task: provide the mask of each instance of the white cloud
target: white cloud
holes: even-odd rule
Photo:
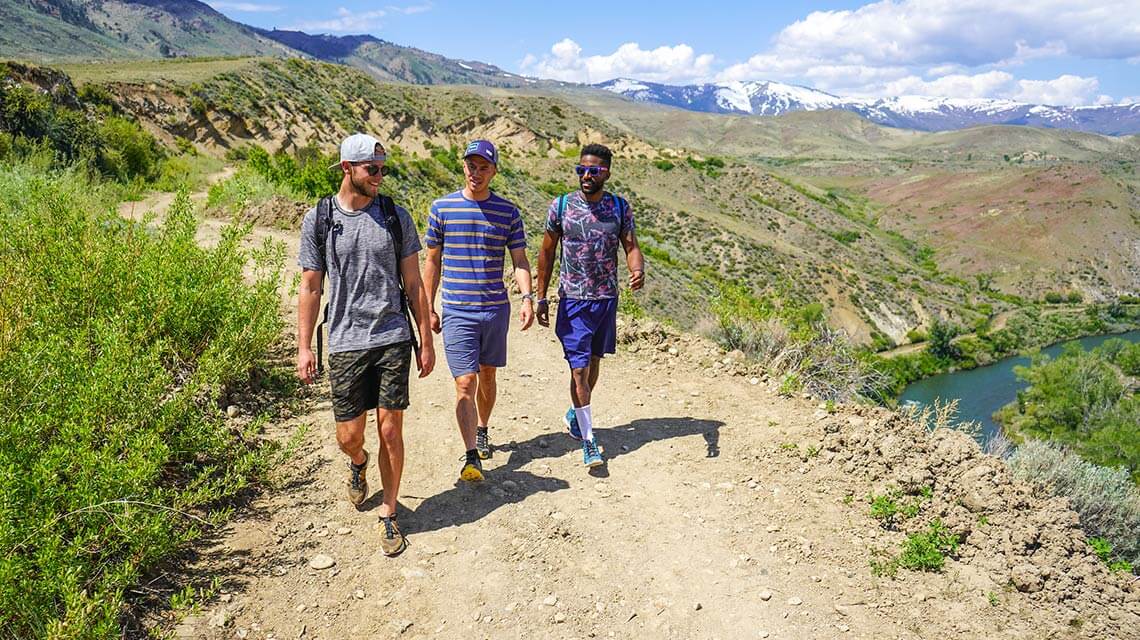
[[[969,98],[1004,98],[1058,105],[1089,104],[1098,100],[1099,78],[1065,74],[1051,79],[1030,80],[1017,77],[1017,70],[1029,61],[1063,58],[1124,60],[1140,64],[1140,0],[879,0],[853,10],[815,11],[784,28],[772,38],[770,45],[741,63],[716,66],[713,54],[697,54],[684,43],[645,51],[635,43],[627,43],[608,55],[583,55],[581,46],[569,37],[555,44],[547,55],[528,55],[519,63],[523,72],[549,78],[595,83],[623,76],[649,81],[683,84],[712,81],[777,80],[806,85],[841,96],[881,97],[908,94]]]
[[[412,15],[427,12],[433,9],[433,4],[429,2],[422,4],[403,7],[391,6],[387,6],[386,9],[390,12],[395,14]]]
[[[1122,59],[1140,56],[1140,11],[1135,0],[1106,0],[1098,2],[1075,2],[1071,0],[882,0],[851,11],[817,11],[783,29],[775,38],[772,53],[807,63],[820,59],[875,66],[890,65],[933,65],[955,63],[973,67],[990,64],[1008,64],[1038,57],[1066,54],[1084,57]]]
[[[1098,79],[1094,77],[1082,77],[1066,74],[1052,80],[1041,81],[1035,80],[1018,80],[1018,89],[1010,96],[1016,100],[1027,102],[1051,105],[1072,106],[1087,104],[1091,101],[1099,85]]]
[[[1019,66],[1028,61],[1063,56],[1140,61],[1140,8],[1136,0],[1108,0],[1096,3],[1061,0],[881,0],[853,10],[814,12],[779,31],[768,49],[719,72],[718,80],[746,80],[777,79],[810,83],[817,88],[842,95],[886,96],[908,86],[914,93],[968,97],[1048,98],[1053,104],[1067,104],[1077,99],[1094,100],[1096,79],[1064,76],[1044,81],[1021,81],[995,71]]]
[[[882,95],[894,96],[903,95],[917,95],[959,98],[981,98],[992,97],[1007,92],[1014,83],[1013,75],[1003,71],[992,71],[973,75],[957,74],[947,75],[927,82],[916,76],[909,76],[899,80],[886,83]]]
[[[296,30],[314,33],[364,33],[378,29],[383,25],[379,20],[387,15],[386,10],[352,11],[344,7],[339,7],[336,12],[338,17],[332,19],[301,22],[285,28],[289,30]]]
[[[681,84],[706,80],[713,75],[712,67],[715,59],[712,54],[698,54],[688,45],[663,46],[650,50],[642,50],[637,42],[624,43],[609,55],[582,56],[582,47],[568,37],[552,45],[550,53],[539,58],[529,53],[520,64],[520,69],[524,73],[565,81],[596,83],[619,77],[631,77],[646,81]]]
[[[276,12],[281,10],[282,6],[244,2],[212,1],[207,3],[213,8],[217,10],[229,10],[241,12]]]

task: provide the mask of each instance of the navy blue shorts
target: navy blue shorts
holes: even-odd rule
[[[481,307],[444,306],[441,321],[445,355],[453,378],[480,371],[480,366],[504,367],[507,360],[507,337],[511,313],[510,303],[501,305]]]
[[[555,333],[562,343],[565,357],[572,369],[589,367],[591,357],[602,357],[616,352],[616,323],[618,302],[617,298],[598,300],[580,300],[563,298],[559,303],[555,327]]]

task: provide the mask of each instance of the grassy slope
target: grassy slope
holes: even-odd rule
[[[96,3],[84,3],[87,26],[78,26],[12,2],[4,3],[3,12],[5,20],[0,23],[0,55],[52,62],[131,58],[159,58],[173,56],[268,55],[286,53],[288,48],[259,35],[201,3],[185,3],[175,11],[162,10],[144,5],[113,0]]]
[[[498,182],[499,188],[520,201],[528,215],[528,226],[536,233],[552,195],[573,188],[566,155],[586,139],[605,141],[619,150],[616,189],[631,197],[637,210],[643,237],[669,267],[660,269],[641,303],[650,311],[692,328],[706,315],[717,281],[725,276],[744,282],[756,293],[766,293],[796,305],[825,300],[836,322],[864,342],[883,332],[897,340],[931,313],[973,316],[967,309],[968,292],[958,284],[940,281],[920,264],[914,244],[879,230],[857,202],[826,197],[822,192],[805,195],[757,166],[735,163],[716,177],[677,160],[678,167],[667,173],[650,162],[659,150],[614,125],[549,94],[501,90],[377,84],[361,72],[330,64],[262,59],[223,71],[223,63],[185,63],[192,71],[170,74],[187,80],[164,82],[157,87],[124,81],[138,65],[127,65],[120,73],[88,77],[115,78],[110,91],[130,110],[157,129],[221,148],[252,141],[277,151],[310,142],[331,149],[345,133],[359,128],[373,131],[406,151],[422,158],[430,146],[446,148],[477,136],[490,136],[502,145],[510,161]],[[405,198],[422,207],[433,193],[459,185],[459,179],[419,173],[404,189]],[[179,117],[195,98],[206,106],[206,115]],[[168,103],[169,110],[154,112],[155,97]],[[916,312],[915,301],[922,295],[925,308]],[[849,233],[846,243],[835,239],[839,232]]]
[[[505,149],[511,168],[499,178],[499,188],[517,198],[527,212],[530,229],[537,230],[550,197],[573,186],[565,156],[586,139],[603,140],[619,149],[615,188],[631,196],[638,211],[644,238],[670,266],[642,300],[647,309],[692,327],[704,316],[712,290],[708,276],[728,276],[747,283],[757,293],[768,292],[792,302],[825,301],[833,321],[867,344],[880,333],[902,342],[906,331],[941,313],[969,325],[980,318],[972,303],[1000,304],[949,272],[968,277],[979,264],[957,256],[955,245],[929,233],[929,220],[919,220],[912,202],[897,203],[870,188],[873,179],[911,184],[932,166],[960,178],[960,170],[941,160],[907,160],[894,148],[934,137],[882,128],[845,113],[797,114],[793,117],[757,120],[674,112],[676,135],[699,136],[705,123],[754,127],[767,137],[769,147],[817,154],[822,147],[838,149],[832,163],[797,157],[777,168],[783,179],[744,158],[713,175],[676,157],[669,172],[651,164],[663,149],[629,132],[622,123],[595,116],[546,91],[377,84],[362,72],[331,64],[265,59],[233,61],[189,62],[170,66],[127,64],[115,71],[73,66],[84,78],[107,83],[122,105],[162,135],[178,135],[219,150],[252,141],[276,151],[313,143],[330,150],[346,132],[365,128],[421,159],[432,146],[446,148],[477,136],[493,137]],[[426,176],[422,184],[403,190],[420,207],[437,191],[459,185],[459,177]],[[1082,143],[1071,148],[1091,148],[1100,136],[1065,135]],[[958,243],[971,243],[970,234],[988,232],[964,225]],[[930,260],[923,243],[940,248],[938,270]],[[172,79],[152,84],[129,80],[136,72],[152,83],[160,73]],[[190,111],[196,98],[206,109],[201,115]],[[977,185],[964,184],[962,193],[978,195]],[[648,108],[633,115],[668,111]],[[939,198],[933,189],[921,197]],[[686,122],[703,123],[685,130]],[[986,169],[980,176],[1000,175]]]

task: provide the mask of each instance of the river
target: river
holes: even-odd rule
[[[932,405],[937,398],[943,400],[958,399],[958,419],[962,421],[976,421],[982,425],[982,438],[987,439],[999,430],[999,426],[992,418],[993,413],[1016,398],[1017,391],[1026,387],[1026,383],[1018,379],[1013,370],[1015,366],[1030,364],[1030,357],[1013,356],[987,366],[936,375],[916,382],[906,388],[900,398],[900,404],[914,402],[925,405]],[[1133,342],[1140,342],[1140,330],[1119,334],[1093,336],[1075,340],[1087,351],[1112,338],[1118,338]],[[1041,351],[1055,358],[1069,342],[1049,346]]]

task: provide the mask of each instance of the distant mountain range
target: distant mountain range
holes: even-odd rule
[[[365,35],[312,35],[298,31],[260,29],[234,21],[198,0],[0,0],[0,57],[46,64],[107,59],[140,59],[213,56],[301,56],[360,68],[380,81],[420,84],[471,84],[507,87],[564,84],[524,77],[486,63],[455,59]],[[618,79],[594,86],[635,100],[702,112],[774,116],[788,112],[842,109],[887,126],[928,131],[951,130],[990,124],[1026,125],[1117,135],[1140,134],[1140,104],[1062,108],[1003,100],[930,98],[911,96],[875,100],[843,98],[809,88],[773,82],[737,82],[682,86]]]
[[[917,96],[877,99],[844,98],[810,88],[770,81],[738,82],[678,86],[638,81],[624,78],[593,85],[636,101],[660,104],[693,111],[753,115],[778,115],[790,112],[839,109],[856,113],[874,122],[888,126],[926,131],[953,130],[982,125],[1005,124],[1076,130],[1111,135],[1128,135],[1140,133],[1140,104],[1069,107],[1028,104],[1009,100],[983,99],[957,99]]]
[[[135,59],[214,56],[301,56],[358,67],[380,80],[425,84],[475,84],[495,86],[517,86],[536,82],[481,62],[456,60],[410,47],[400,46],[369,35],[332,36],[307,34],[299,31],[264,30],[236,22],[198,0],[0,0],[0,57],[43,63],[73,62],[103,59]]]

